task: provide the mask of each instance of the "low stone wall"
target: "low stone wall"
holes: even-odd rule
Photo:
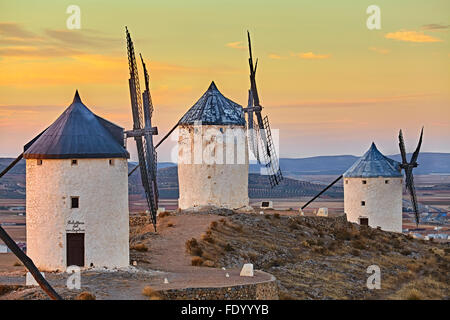
[[[272,276],[271,280],[263,282],[251,284],[240,285],[228,287],[218,287],[196,288],[172,289],[160,291],[161,297],[168,300],[279,300],[278,287],[275,277]]]

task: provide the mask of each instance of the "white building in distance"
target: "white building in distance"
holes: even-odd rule
[[[203,95],[186,113],[179,122],[178,159],[179,198],[179,209],[188,209],[211,206],[231,209],[248,208],[249,203],[248,192],[248,151],[246,133],[246,125],[243,108],[239,105],[223,96],[212,81],[208,89]]]
[[[129,154],[124,147],[123,129],[92,113],[82,102],[77,91],[72,103],[57,120],[39,136],[25,146],[24,158],[26,159],[26,219],[27,253],[40,270],[65,270],[68,266],[75,265],[83,267],[124,267],[129,265],[129,223],[128,200],[128,172],[127,161]]]
[[[379,227],[383,230],[388,231],[402,232],[402,177],[400,163],[385,156],[379,152],[373,142],[370,149],[359,159],[343,174],[344,182],[344,210],[347,216],[348,221],[370,226],[374,228]]]

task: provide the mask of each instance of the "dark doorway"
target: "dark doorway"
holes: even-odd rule
[[[67,233],[67,266],[76,265],[82,267],[84,266],[84,233]]]
[[[369,225],[368,220],[368,218],[366,217],[360,217],[359,219],[360,225],[368,226]]]

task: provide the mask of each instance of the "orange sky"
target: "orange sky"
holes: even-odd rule
[[[123,26],[128,25],[134,39],[137,52],[142,52],[150,70],[152,96],[155,107],[155,123],[163,135],[204,92],[213,79],[224,95],[242,105],[246,104],[249,85],[245,31],[251,29],[255,56],[259,58],[257,80],[264,112],[269,115],[272,128],[280,130],[280,149],[282,157],[299,157],[333,154],[363,154],[373,139],[385,154],[397,153],[397,133],[400,128],[404,128],[408,150],[414,149],[421,125],[425,126],[423,151],[450,152],[450,57],[448,13],[450,9],[449,1],[378,1],[381,11],[382,30],[368,30],[366,24],[368,3],[349,1],[258,1],[215,3],[208,1],[130,1],[124,2],[78,1],[81,11],[81,30],[66,29],[68,1],[41,1],[37,3],[18,0],[0,4],[0,156],[17,156],[24,144],[52,122],[71,102],[75,89],[79,89],[83,102],[96,113],[126,128],[131,128],[131,114],[127,84],[128,72]],[[167,161],[174,142],[169,141],[159,149],[159,159]]]

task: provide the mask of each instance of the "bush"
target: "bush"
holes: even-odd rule
[[[200,257],[198,256],[196,256],[192,258],[191,261],[192,266],[200,266],[202,265],[204,260]]]
[[[210,229],[214,230],[217,229],[218,224],[217,221],[212,221],[210,225]]]
[[[209,233],[206,233],[202,235],[202,240],[207,242],[209,243],[213,243],[216,241],[212,238],[211,233],[207,234]]]
[[[406,300],[422,300],[423,298],[420,292],[416,289],[411,289],[407,291],[405,295]]]
[[[167,225],[167,227],[174,227],[174,223],[173,222],[169,222]]]
[[[148,251],[148,247],[144,244],[142,243],[138,243],[140,244],[136,244],[130,247],[132,248],[129,249],[135,250],[141,252],[146,252]]]
[[[280,219],[280,214],[279,213],[275,213],[274,216],[275,217],[273,218]]]
[[[214,267],[215,265],[215,263],[213,261],[209,260],[205,260],[202,265],[208,267]]]
[[[229,252],[234,250],[231,244],[229,243],[227,243],[224,248],[225,251]]]
[[[165,212],[160,212],[158,215],[159,218],[163,218],[167,216],[170,216],[171,214],[170,212],[164,211]]]
[[[17,261],[15,262],[14,262],[13,266],[17,267],[18,266],[23,266],[23,264],[21,262]]]
[[[160,294],[152,288],[149,286],[147,286],[143,288],[142,293],[143,295],[148,297],[152,300],[160,300],[161,298]]]
[[[185,245],[186,247],[186,251],[192,255],[197,256],[201,256],[203,252],[203,251],[200,247],[198,242],[195,238],[191,238],[193,239],[187,240]]]
[[[83,291],[85,292],[81,292],[76,298],[76,300],[96,300],[96,298],[94,294],[90,293],[91,292]]]

